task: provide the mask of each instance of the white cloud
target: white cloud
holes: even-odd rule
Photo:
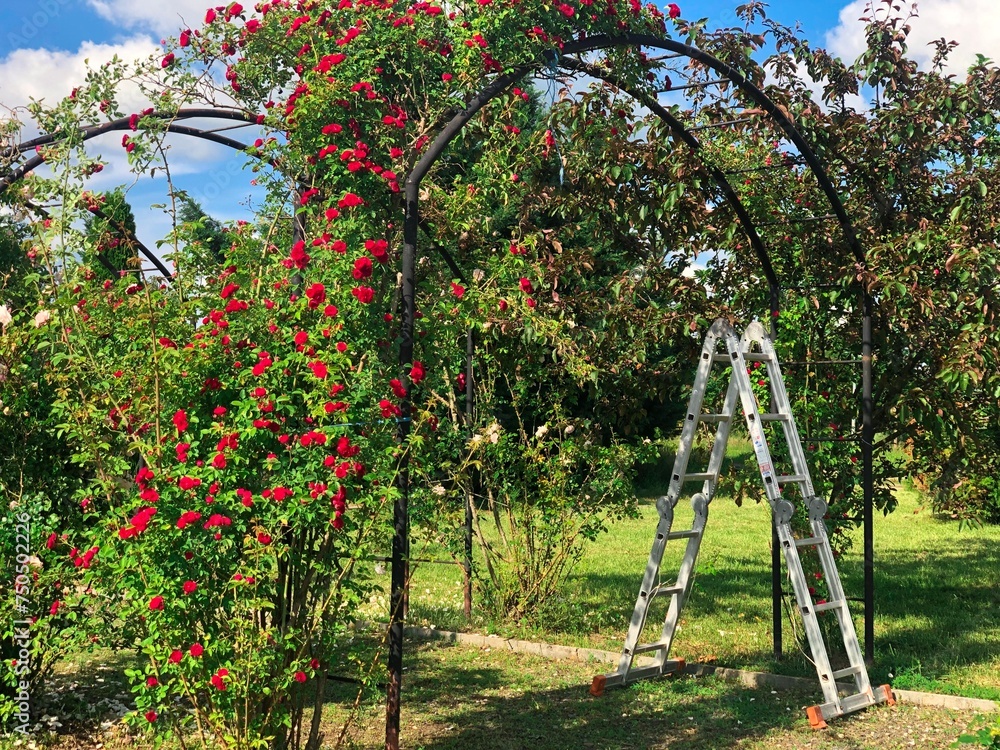
[[[181,29],[202,24],[207,7],[214,4],[207,0],[170,0],[166,2],[151,2],[147,0],[87,0],[87,4],[101,16],[113,24],[129,28],[146,29],[162,35],[176,35]]]
[[[137,60],[159,52],[159,45],[151,38],[144,35],[137,35],[116,44],[102,44],[86,41],[75,51],[43,49],[19,49],[0,60],[0,104],[9,109],[24,107],[30,99],[43,100],[50,106],[69,95],[74,87],[84,83],[88,68],[95,68],[117,56],[125,61]],[[125,109],[141,108],[145,101],[136,90],[123,89],[121,101]]]
[[[912,31],[908,41],[908,55],[918,62],[922,69],[927,69],[935,51],[933,46],[928,46],[931,41],[944,37],[949,41],[956,41],[960,44],[949,57],[949,73],[962,73],[974,62],[977,52],[1000,61],[1000,17],[992,0],[924,0],[918,3],[918,16],[911,20]],[[828,50],[849,62],[855,60],[865,48],[864,22],[860,20],[867,5],[867,0],[855,0],[840,11],[838,27],[827,33],[826,44]]]

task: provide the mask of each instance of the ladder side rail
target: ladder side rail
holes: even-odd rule
[[[735,416],[739,393],[738,388],[734,380],[730,378],[722,413],[727,418],[719,423],[708,466],[707,471],[712,477],[704,482],[702,493],[707,497],[708,504],[713,499],[724,460],[732,425],[732,420]]]
[[[778,523],[778,537],[785,554],[789,575],[799,608],[809,643],[813,661],[818,674],[825,701],[840,706],[838,691],[827,649],[804,574],[795,541],[789,521],[791,520],[790,503],[780,501],[788,504],[789,510],[787,517]]]
[[[674,463],[667,495],[668,503],[675,504],[683,492],[684,480],[701,412],[708,380],[713,364],[715,353],[720,339],[733,334],[732,328],[724,321],[718,320],[711,327],[706,336],[698,366]]]
[[[699,533],[688,539],[683,559],[678,573],[677,584],[683,589],[672,597],[661,633],[660,642],[664,644],[656,659],[656,664],[662,668],[665,664],[671,648],[680,614],[691,590],[694,566],[698,555],[708,517],[710,497],[698,492],[692,499],[691,504],[695,514],[692,529]]]
[[[631,668],[635,657],[634,650],[638,642],[645,624],[652,592],[656,587],[660,564],[673,521],[674,509],[672,505],[658,502],[659,520],[639,593],[627,633],[617,671],[626,677]]]
[[[825,520],[820,516],[811,518],[811,526],[814,535],[827,541],[817,547],[830,596],[832,601],[843,601],[844,605],[837,608],[836,612],[849,662],[852,667],[860,667],[860,670],[853,675],[858,693],[867,693],[871,692],[871,685],[857,633],[847,601],[831,546],[829,542]]]
[[[667,495],[658,499],[657,508],[660,516],[641,586],[632,615],[620,658],[617,672],[625,682],[633,665],[637,646],[647,619],[650,601],[654,598],[660,567],[673,520],[675,506],[683,490],[685,476],[698,424],[707,385],[720,339],[734,334],[733,329],[724,320],[716,320],[706,335],[701,354],[672,471],[670,484]],[[664,648],[656,663],[665,664],[666,652]],[[695,539],[689,539],[688,548]],[[676,602],[675,596],[670,606]]]
[[[803,498],[809,505],[810,524],[813,537],[821,541],[816,546],[827,587],[830,601],[841,601],[845,604],[835,610],[850,665],[862,668],[853,675],[858,692],[869,693],[871,688],[856,630],[846,601],[846,597],[829,540],[828,530],[824,518],[827,503],[815,495],[808,464],[795,423],[789,398],[773,343],[759,323],[754,323],[746,329],[745,337],[757,342],[763,352],[771,358],[768,370],[772,393],[781,413],[787,413],[788,418],[782,422],[794,473],[804,478],[800,485]]]
[[[777,483],[773,463],[764,433],[757,404],[747,372],[743,355],[748,350],[755,336],[755,328],[752,324],[739,342],[730,339],[729,346],[734,359],[733,376],[737,381],[748,429],[767,498],[774,514],[780,543],[785,554],[789,576],[796,596],[825,699],[839,706],[837,688],[825,643],[813,607],[790,523],[794,510],[792,504],[781,496],[781,489]],[[757,324],[757,330],[764,330]]]
[[[770,361],[765,363],[768,372],[771,392],[775,402],[778,406],[778,413],[785,415],[786,419],[781,422],[793,467],[793,473],[805,477],[800,483],[803,499],[811,497],[815,494],[807,462],[781,371],[774,345],[761,324],[756,321],[746,328],[744,339],[747,343],[758,343],[763,353],[769,357]]]

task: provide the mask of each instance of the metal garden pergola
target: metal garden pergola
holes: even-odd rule
[[[629,88],[613,71],[589,60],[587,54],[616,48],[651,49],[667,53],[659,59],[685,59],[695,64],[690,70],[712,70],[721,77],[711,81],[697,81],[692,72],[685,83],[668,88],[669,92],[718,85],[730,86],[764,115],[753,121],[768,124],[797,150],[801,163],[811,171],[829,203],[831,214],[788,217],[779,223],[835,222],[854,261],[863,267],[866,257],[848,214],[823,164],[786,111],[730,64],[695,47],[652,35],[628,33],[617,36],[593,36],[572,41],[534,61],[496,76],[447,122],[405,179],[404,242],[401,261],[402,281],[402,318],[399,360],[403,366],[413,361],[416,287],[421,182],[476,113],[524,79],[556,68],[566,74],[585,74],[627,93],[661,119],[674,137],[694,154],[704,153],[696,132],[713,128],[736,127],[751,121],[742,118],[687,126],[656,99],[656,92]],[[394,507],[389,635],[386,749],[398,749],[404,634],[404,609],[409,553],[408,517],[409,471],[404,461],[397,480],[400,492]],[[861,445],[863,493],[865,659],[870,662],[874,656],[873,495],[872,297],[865,288],[859,290],[862,318],[860,363],[862,367],[862,414]],[[773,337],[782,289],[797,289],[794,284],[784,283],[775,270],[768,244],[760,230],[765,224],[753,218],[728,178],[746,170],[726,171],[702,159],[705,170],[737,216],[768,286]],[[203,139],[248,153],[250,146],[210,129],[181,124],[184,119],[212,119],[256,125],[256,115],[232,108],[203,107],[153,113],[149,116],[163,120],[166,132]],[[10,151],[8,172],[0,177],[0,194],[45,161],[41,154],[31,152],[67,137],[66,133],[53,133],[22,142]],[[782,599],[781,554],[772,523],[772,596],[773,646],[776,657],[781,655],[781,607]],[[131,129],[130,118],[122,118],[84,128],[78,135],[85,141],[106,133]],[[410,401],[403,399],[397,437],[404,442],[410,433]],[[155,254],[133,237],[137,250],[169,280],[172,275]],[[471,371],[474,351],[471,333],[467,345],[467,363]],[[299,239],[306,233],[302,222],[296,220],[293,231]],[[449,267],[460,277],[461,269],[445,254]],[[467,396],[471,404],[474,379],[467,379]]]
[[[793,144],[829,202],[832,214],[820,216],[787,217],[782,223],[836,221],[855,262],[864,267],[865,254],[847,212],[825,168],[789,115],[733,66],[693,46],[651,35],[627,33],[616,36],[595,36],[574,40],[534,61],[497,76],[447,122],[405,180],[404,246],[401,260],[403,313],[399,362],[404,366],[413,359],[416,282],[421,182],[465,126],[481,109],[529,76],[557,68],[565,72],[584,73],[628,93],[658,116],[676,138],[697,155],[702,148],[695,131],[742,124],[749,120],[739,119],[688,127],[661,105],[652,93],[626,87],[614,73],[586,60],[586,54],[615,48],[652,49],[668,53],[662,59],[685,58],[722,76],[719,80],[707,82],[688,81],[670,91],[717,84],[731,85],[768,117],[778,133]],[[403,617],[409,554],[408,519],[409,472],[404,462],[398,480],[400,492],[394,508],[390,610],[386,750],[398,749],[404,632]],[[861,440],[863,494],[865,657],[870,663],[874,656],[873,466],[872,321],[873,299],[865,288],[860,289],[862,316],[862,425]],[[738,217],[768,285],[773,338],[782,288],[795,288],[783,283],[774,270],[769,249],[759,230],[761,224],[752,218],[722,168],[701,162]],[[782,590],[780,549],[772,518],[772,614],[775,656],[781,656],[781,612]],[[410,402],[404,399],[398,437],[405,442],[410,430]],[[467,380],[471,396],[472,379]]]

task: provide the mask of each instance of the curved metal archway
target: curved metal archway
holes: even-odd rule
[[[604,35],[571,41],[532,64],[524,64],[494,79],[445,125],[406,178],[404,192],[405,205],[404,244],[401,262],[402,280],[402,308],[400,365],[407,365],[413,358],[417,258],[421,183],[452,141],[480,110],[524,78],[541,71],[553,61],[570,70],[586,73],[624,90],[650,108],[685,145],[697,153],[702,148],[698,138],[650,95],[624,86],[611,72],[569,56],[615,48],[652,48],[689,58],[725,77],[767,115],[798,150],[828,200],[855,262],[864,267],[865,253],[837,191],[813,149],[788,116],[766,94],[732,66],[696,47],[651,35],[628,33],[617,36]],[[395,504],[390,609],[386,737],[386,748],[398,748],[403,645],[403,611],[407,574],[409,473],[404,459],[398,478],[399,495]],[[872,499],[873,495],[873,473],[872,322],[873,299],[866,289],[862,289],[862,439],[864,510],[865,653],[869,662],[874,656]],[[768,249],[745,207],[722,171],[710,164],[704,166],[729,201],[747,236],[769,286],[772,321],[778,312],[781,283],[773,267]],[[780,651],[781,604],[780,545],[772,543],[772,581],[776,653]],[[399,429],[400,440],[406,440],[410,430],[410,402],[405,399]]]
[[[177,124],[176,120],[203,119],[215,119],[239,122],[246,126],[259,124],[257,116],[240,110],[222,107],[180,108],[175,112],[153,111],[146,116],[164,121],[164,132],[192,137],[226,146],[234,150],[249,153],[251,146],[221,134],[217,131]],[[0,194],[32,171],[45,163],[45,157],[37,151],[45,146],[64,140],[69,135],[59,132],[42,135],[22,142],[11,150],[19,156],[31,151],[36,151],[35,155],[19,163],[6,174],[0,177]],[[132,116],[118,118],[107,122],[83,127],[78,132],[82,143],[110,132],[134,130]],[[133,234],[128,239],[136,248],[169,282],[174,276],[156,255]],[[98,255],[100,262],[112,273],[118,272],[105,257]],[[32,210],[45,212],[41,207],[33,206]],[[99,210],[94,215],[107,219]]]
[[[404,242],[401,263],[402,278],[401,365],[412,361],[415,312],[415,274],[420,226],[419,185],[456,136],[479,111],[522,79],[547,67],[553,59],[566,70],[584,73],[613,85],[647,106],[681,142],[697,154],[702,149],[699,139],[650,94],[625,85],[613,72],[573,57],[584,53],[623,47],[659,49],[695,61],[725,77],[761,109],[796,147],[828,200],[855,262],[864,266],[865,253],[835,187],[812,148],[785,112],[737,69],[696,47],[651,35],[630,33],[617,36],[602,35],[573,41],[532,64],[522,65],[494,79],[445,125],[406,178],[404,192],[405,207]],[[387,708],[387,747],[398,747],[400,693],[403,634],[402,610],[408,551],[408,469],[404,461],[399,476],[400,495],[395,505],[389,637],[389,678]],[[865,651],[869,661],[873,656],[872,469],[873,415],[872,384],[872,297],[862,289],[862,446],[864,502]],[[718,167],[703,162],[705,169],[735,211],[769,286],[771,312],[777,313],[782,284],[772,265],[770,254],[756,224],[725,175]],[[164,131],[211,141],[247,153],[252,147],[214,131],[181,125],[174,121],[196,118],[220,119],[258,125],[257,117],[239,109],[213,108],[184,108],[175,112],[153,112],[149,116],[166,121]],[[0,193],[46,161],[41,154],[35,154],[0,177]],[[132,129],[131,118],[126,117],[80,129],[83,142],[109,132]],[[776,647],[780,649],[780,552],[774,544],[774,580]],[[23,142],[13,149],[19,155],[66,138],[67,134],[46,134]],[[408,438],[410,405],[405,399],[398,432],[401,440]],[[137,246],[168,280],[172,275],[148,249],[134,237]],[[294,228],[297,234],[304,235],[304,227],[297,221]],[[444,255],[453,271],[458,270],[447,254]]]

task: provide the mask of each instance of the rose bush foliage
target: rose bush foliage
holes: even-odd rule
[[[252,14],[236,3],[208,12],[203,29],[183,32],[175,49],[136,74],[115,63],[103,68],[54,110],[33,112],[44,131],[70,133],[93,118],[120,116],[115,85],[127,76],[139,82],[157,108],[132,114],[122,145],[134,170],[149,171],[164,159],[164,120],[178,107],[210,97],[223,64],[228,95],[265,129],[252,151],[269,198],[260,222],[232,226],[223,262],[215,268],[187,242],[196,230],[180,222],[164,246],[175,272],[169,284],[123,267],[117,280],[80,261],[105,253],[103,238],[78,230],[83,217],[102,214],[100,202],[84,185],[100,164],[74,136],[38,149],[53,176],[35,175],[22,199],[55,199],[60,208],[37,225],[31,252],[39,273],[32,281],[40,307],[19,312],[23,339],[4,336],[4,345],[38,353],[38,369],[54,391],[53,412],[86,477],[71,514],[49,520],[40,554],[44,568],[61,579],[62,598],[36,603],[41,618],[96,617],[96,611],[113,612],[122,643],[140,643],[146,666],[133,674],[139,726],[236,746],[319,744],[318,719],[303,732],[304,709],[322,706],[326,663],[365,584],[356,561],[382,547],[404,449],[395,439],[404,399],[415,399],[414,432],[432,437],[443,414],[433,398],[460,367],[462,353],[452,344],[468,328],[511,302],[513,319],[533,313],[543,276],[526,270],[505,236],[491,266],[491,288],[468,288],[429,266],[420,275],[441,291],[422,302],[416,322],[422,360],[397,369],[400,300],[396,273],[402,220],[399,184],[446,116],[485,77],[526,61],[573,35],[628,28],[662,34],[665,20],[655,8],[615,2],[578,16],[574,7],[481,3],[460,14],[425,3],[342,2],[336,5],[263,3]],[[510,124],[492,134],[498,145],[518,134]],[[433,460],[432,444],[414,439],[411,448]],[[499,201],[485,190],[484,209]]]

